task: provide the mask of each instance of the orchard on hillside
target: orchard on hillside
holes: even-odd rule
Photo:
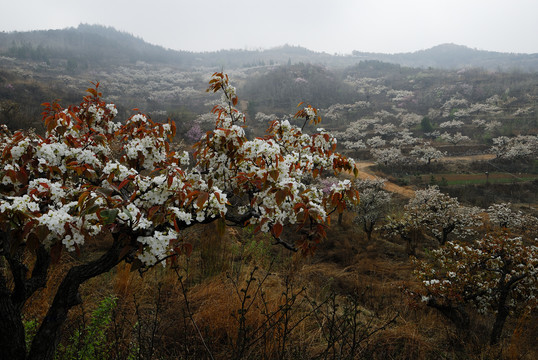
[[[208,91],[222,93],[223,103],[214,107],[212,111],[216,119],[214,130],[207,132],[195,146],[194,163],[190,165],[190,154],[174,152],[171,142],[175,134],[175,123],[156,123],[142,113],[133,114],[125,123],[115,122],[116,106],[103,101],[96,85],[80,104],[65,108],[56,103],[45,103],[43,115],[47,134],[43,138],[31,132],[10,132],[5,126],[0,132],[0,260],[3,265],[0,277],[0,359],[53,359],[69,309],[83,302],[78,292],[80,284],[108,271],[124,260],[140,268],[176,260],[178,253],[190,253],[192,246],[182,241],[181,231],[191,226],[217,221],[222,232],[227,225],[254,225],[258,231],[270,233],[277,244],[306,253],[312,252],[324,235],[332,212],[343,212],[347,202],[358,202],[358,193],[350,180],[338,181],[326,192],[305,183],[305,177],[318,177],[324,173],[357,172],[353,161],[335,152],[336,139],[321,128],[313,136],[302,132],[307,123],[316,124],[321,120],[312,106],[301,107],[295,117],[304,123],[301,128],[279,120],[271,122],[266,136],[250,140],[246,138],[244,128],[245,116],[236,109],[238,98],[226,75],[216,72],[210,81]],[[87,256],[88,262],[71,267],[61,282],[50,307],[27,350],[21,309],[30,297],[46,285],[51,265],[59,260],[63,251],[80,253],[97,238],[110,238],[110,247],[100,256]],[[301,236],[294,244],[283,239],[283,227],[294,223]]]

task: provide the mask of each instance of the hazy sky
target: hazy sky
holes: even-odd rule
[[[82,23],[106,25],[142,38],[151,43],[174,49],[201,51],[224,49],[248,49],[269,48],[285,44],[302,46],[317,51],[346,54],[354,50],[389,53],[416,51],[444,43],[453,43],[479,49],[505,52],[538,53],[538,0],[262,0],[168,0],[92,0],[88,1],[70,0],[0,0],[0,31],[19,31],[75,27]]]

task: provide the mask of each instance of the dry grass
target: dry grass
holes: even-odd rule
[[[182,256],[177,271],[159,266],[143,274],[130,271],[130,264],[121,264],[111,272],[89,281],[80,288],[84,305],[71,311],[63,342],[68,342],[68,334],[89,319],[91,312],[105,296],[116,296],[118,305],[114,313],[114,323],[108,330],[112,358],[123,359],[134,349],[145,359],[207,359],[243,358],[248,359],[359,359],[535,359],[538,353],[535,336],[538,331],[537,313],[524,314],[507,325],[504,341],[499,348],[487,347],[490,318],[473,315],[473,326],[469,334],[458,333],[453,325],[436,312],[412,301],[402,289],[418,287],[412,275],[413,266],[405,253],[405,246],[383,240],[375,234],[372,243],[352,223],[350,215],[346,215],[342,225],[334,224],[314,257],[304,258],[271,245],[270,239],[247,230],[231,229],[221,238],[212,227],[194,227],[184,234],[185,240],[193,243],[195,251],[189,258]],[[80,260],[64,253],[60,263],[52,268],[48,286],[32,298],[25,309],[27,319],[42,319],[57,286],[68,268]],[[352,347],[352,331],[365,338]],[[96,244],[94,251],[107,244],[104,238],[102,245]],[[354,328],[350,325],[353,318],[359,324]]]

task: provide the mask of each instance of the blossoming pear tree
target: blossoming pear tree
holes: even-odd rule
[[[429,144],[428,142],[421,145],[416,145],[410,152],[410,156],[420,163],[430,165],[432,161],[443,158],[445,154]]]
[[[519,311],[530,311],[536,308],[538,284],[538,249],[536,245],[524,243],[520,237],[511,237],[502,232],[488,235],[476,241],[465,243],[448,241],[441,249],[432,251],[433,261],[417,261],[415,274],[422,283],[422,292],[417,293],[426,304],[437,309],[461,328],[468,328],[470,320],[465,305],[470,303],[481,313],[492,313],[495,319],[490,334],[490,344],[497,344],[501,339],[502,331],[508,317]]]
[[[103,101],[96,85],[80,104],[64,108],[55,102],[44,104],[43,117],[47,133],[42,137],[28,131],[10,132],[6,127],[0,131],[0,262],[0,359],[53,359],[69,309],[82,302],[78,289],[83,282],[110,270],[123,261],[131,262],[134,267],[148,267],[174,260],[180,253],[190,253],[193,247],[182,241],[181,232],[189,226],[217,221],[221,230],[228,224],[244,226],[250,224],[274,237],[276,243],[308,254],[324,236],[332,212],[343,212],[347,202],[358,201],[358,194],[350,180],[339,181],[326,193],[302,181],[308,176],[318,177],[327,172],[334,174],[356,171],[353,161],[335,152],[336,139],[322,129],[310,136],[302,131],[307,123],[317,124],[321,120],[312,106],[301,107],[295,117],[304,123],[301,128],[286,121],[272,121],[265,137],[248,140],[244,131],[245,116],[236,109],[238,98],[226,75],[216,72],[210,81],[208,92],[222,92],[223,103],[214,107],[212,111],[216,119],[215,128],[204,135],[196,145],[192,165],[189,153],[173,151],[174,122],[158,123],[139,112],[122,123],[115,122],[116,107]],[[109,246],[103,254],[86,254],[80,258],[88,260],[70,268],[63,279],[29,349],[26,348],[23,323],[21,317],[23,306],[34,293],[45,286],[51,265],[59,260],[63,251],[81,254],[96,238],[109,239]],[[293,243],[282,238],[284,226],[295,225],[301,238]]]
[[[480,215],[481,209],[474,207],[469,207],[461,205],[457,199],[441,192],[437,186],[431,186],[425,189],[417,190],[414,197],[410,199],[408,203],[404,208],[406,212],[411,213],[417,218],[422,228],[435,237],[441,246],[447,241],[450,234],[462,237],[468,237],[474,234],[474,230],[483,224]]]
[[[512,203],[494,203],[486,210],[490,221],[496,227],[503,229],[508,229],[513,232],[521,234],[527,232],[529,233],[531,237],[535,235],[538,228],[538,219],[530,214],[526,214],[519,210],[512,210]]]
[[[371,241],[373,232],[377,223],[385,216],[391,201],[391,195],[388,191],[384,190],[385,179],[360,179],[355,181],[357,187],[361,194],[361,198],[359,204],[352,204],[350,207],[355,216],[353,222],[361,226],[366,234],[368,241]]]

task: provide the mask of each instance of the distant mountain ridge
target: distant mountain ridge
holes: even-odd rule
[[[441,44],[428,49],[408,53],[390,54],[391,55],[382,54],[362,53],[357,51],[353,52],[353,56],[370,60],[374,59],[376,60],[397,63],[403,66],[420,67],[428,67],[449,69],[472,68],[483,68],[493,70],[500,68],[506,70],[517,69],[529,71],[538,71],[538,53],[530,54],[505,53],[472,49],[465,46],[453,44]]]
[[[480,68],[491,70],[503,70],[538,71],[538,54],[516,54],[477,50],[460,45],[444,44],[427,49],[408,53],[386,54],[355,51],[350,55],[334,55],[316,52],[300,47],[286,45],[266,50],[224,50],[199,53],[166,49],[161,46],[150,44],[130,34],[106,26],[82,24],[75,28],[21,32],[0,33],[0,56],[14,57],[24,59],[49,62],[67,61],[80,68],[95,66],[110,66],[141,62],[171,65],[186,69],[198,67],[240,68],[302,62],[320,64],[331,67],[346,67],[354,65],[363,60],[375,60],[410,67],[427,67],[447,69]]]

